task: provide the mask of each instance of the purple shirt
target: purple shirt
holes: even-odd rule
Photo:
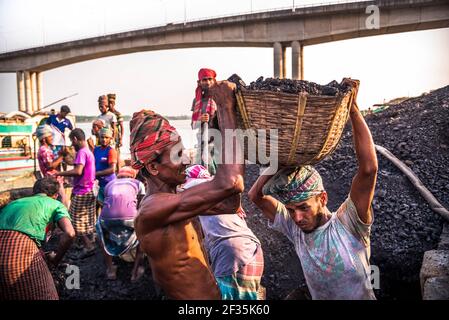
[[[103,208],[99,218],[104,219],[133,219],[137,214],[137,195],[145,195],[145,188],[142,182],[136,179],[128,178],[119,178],[110,182],[105,186],[104,193],[104,199]]]
[[[81,164],[84,166],[83,171],[81,176],[74,177],[73,185],[73,194],[78,195],[82,195],[92,191],[94,183],[95,177],[95,160],[94,156],[88,147],[84,147],[78,151],[75,158],[74,165]]]

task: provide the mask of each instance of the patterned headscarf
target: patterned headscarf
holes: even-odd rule
[[[267,182],[263,188],[263,193],[266,195],[270,195],[274,197],[284,204],[292,202],[299,202],[304,201],[324,191],[321,175],[311,166],[303,166],[305,167],[293,168],[286,168],[281,170],[277,173]]]
[[[132,168],[133,167],[127,166],[123,166],[125,167],[121,167],[118,172],[117,177],[122,178],[120,177],[124,177],[135,178],[137,174],[137,171]]]
[[[201,117],[202,111],[202,89],[199,83],[195,91],[195,104],[193,109],[192,120],[192,128],[196,128]],[[213,69],[201,68],[198,73],[198,80],[200,81],[205,78],[216,78],[216,73]],[[209,98],[206,108],[205,112],[209,114],[212,119],[216,111],[217,107],[214,101]]]
[[[39,141],[53,134],[53,130],[52,129],[49,125],[45,124],[45,125],[38,126],[35,133],[34,133],[37,137]]]
[[[130,148],[132,163],[132,167],[137,170],[141,169],[146,164],[154,160],[162,151],[166,147],[177,143],[179,136],[175,128],[171,126],[168,120],[151,110],[142,110],[139,112],[134,113],[130,125],[131,134],[130,135]]]
[[[93,125],[97,126],[100,129],[104,127],[105,125],[105,121],[102,119],[97,119],[93,121],[92,124]]]
[[[211,176],[209,172],[204,166],[200,165],[193,165],[185,169],[185,172],[188,180],[190,178],[195,179],[206,179],[211,178]]]
[[[193,165],[185,169],[186,179],[185,183],[177,187],[177,192],[181,192],[199,184],[212,180],[213,178],[205,167],[201,165]],[[235,213],[242,219],[246,218],[246,214],[242,206],[240,206]]]
[[[103,100],[106,101],[106,105],[108,101],[108,97],[106,95],[102,95],[98,97],[98,101],[99,103],[103,101]]]
[[[112,138],[113,134],[111,129],[107,127],[103,127],[105,128],[101,128],[99,132],[99,136],[103,136],[110,137]]]
[[[182,192],[192,187],[211,180],[213,179],[209,172],[204,166],[200,165],[193,165],[185,169],[186,179],[184,183],[178,186],[177,187],[177,192]]]

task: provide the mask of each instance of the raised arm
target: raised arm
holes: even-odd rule
[[[352,125],[354,145],[358,164],[358,169],[351,186],[350,196],[357,210],[358,215],[361,221],[365,223],[370,224],[373,218],[372,215],[371,204],[374,194],[378,165],[377,158],[371,133],[356,103],[354,103],[350,112],[350,117]]]
[[[64,217],[59,220],[58,223],[59,228],[63,231],[62,236],[61,234],[59,245],[55,254],[50,256],[48,260],[54,265],[58,265],[61,260],[65,254],[72,244],[75,238],[75,232],[72,225],[70,220]]]
[[[272,223],[275,219],[277,204],[278,206],[278,200],[271,196],[264,195],[262,191],[264,186],[273,175],[261,175],[256,181],[250,190],[248,194],[249,198],[263,213]]]
[[[80,176],[83,174],[83,170],[84,166],[83,164],[76,164],[74,167],[74,169],[66,171],[59,172],[54,175],[58,176]]]
[[[155,194],[144,199],[139,210],[139,215],[136,219],[136,223],[139,233],[144,233],[178,221],[187,219],[205,213],[224,199],[243,192],[244,186],[243,180],[244,170],[244,165],[236,163],[237,155],[238,139],[232,138],[231,144],[228,147],[223,136],[222,147],[222,154],[224,160],[227,156],[234,159],[232,164],[218,164],[217,173],[214,179],[209,182],[198,185],[178,194]],[[214,98],[218,106],[219,121],[221,133],[225,133],[225,129],[235,129],[236,125],[234,85],[225,81],[215,85],[210,91]],[[240,198],[234,197],[235,204],[228,204],[230,208],[240,205]],[[228,153],[232,153],[231,157]]]

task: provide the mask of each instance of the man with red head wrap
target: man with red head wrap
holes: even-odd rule
[[[191,123],[192,129],[199,129],[198,141],[201,147],[199,152],[202,153],[204,143],[201,139],[204,130],[203,123],[207,123],[208,128],[213,128],[218,129],[218,120],[216,116],[217,106],[214,100],[209,97],[209,88],[215,84],[216,84],[216,72],[211,69],[203,68],[199,70],[198,75],[197,87],[195,93],[195,98],[192,104],[192,119]],[[216,172],[216,164],[213,158],[209,160],[208,169],[213,176]],[[212,141],[208,141],[209,145],[209,149],[211,149],[213,154],[213,146]],[[202,160],[201,164],[205,165]]]
[[[184,183],[186,164],[182,161],[183,151],[181,139],[166,119],[150,110],[143,110],[134,114],[130,125],[131,131],[131,141],[130,146],[133,168],[139,169],[147,184],[147,194],[143,200],[135,221],[135,230],[142,249],[149,257],[154,280],[170,299],[220,299],[221,295],[201,244],[200,233],[196,217],[201,214],[210,214],[235,213],[240,206],[240,194],[243,190],[244,165],[240,164],[231,164],[219,165],[215,179],[193,187],[181,193],[177,193],[177,186]],[[220,129],[236,129],[234,85],[224,82],[211,86],[211,93],[220,106]],[[224,159],[235,158],[236,148],[226,148],[226,143],[222,143]],[[232,143],[238,145],[238,140],[234,137]],[[227,155],[230,151],[234,155]]]

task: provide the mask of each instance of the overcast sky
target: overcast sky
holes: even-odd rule
[[[194,48],[136,53],[92,60],[62,67],[44,72],[44,105],[74,93],[78,95],[65,101],[76,114],[94,115],[98,113],[96,100],[98,95],[112,92],[116,93],[118,109],[127,115],[144,107],[153,109],[165,115],[189,114],[198,68],[205,67],[216,69],[219,79],[225,79],[233,73],[239,74],[247,83],[261,76],[270,77],[273,73],[273,50],[269,48]],[[236,1],[198,0],[108,1],[66,0],[0,0],[0,52],[11,51],[20,49],[127,30],[159,25],[167,23],[237,13],[292,6],[293,0],[242,0]],[[394,97],[416,95],[449,84],[449,28],[355,39],[304,47],[305,79],[323,84],[346,77],[360,79],[359,104],[364,108]],[[17,110],[16,74],[0,74],[0,111]],[[288,76],[291,77],[290,49],[287,53]],[[296,1],[295,6],[326,1]]]

